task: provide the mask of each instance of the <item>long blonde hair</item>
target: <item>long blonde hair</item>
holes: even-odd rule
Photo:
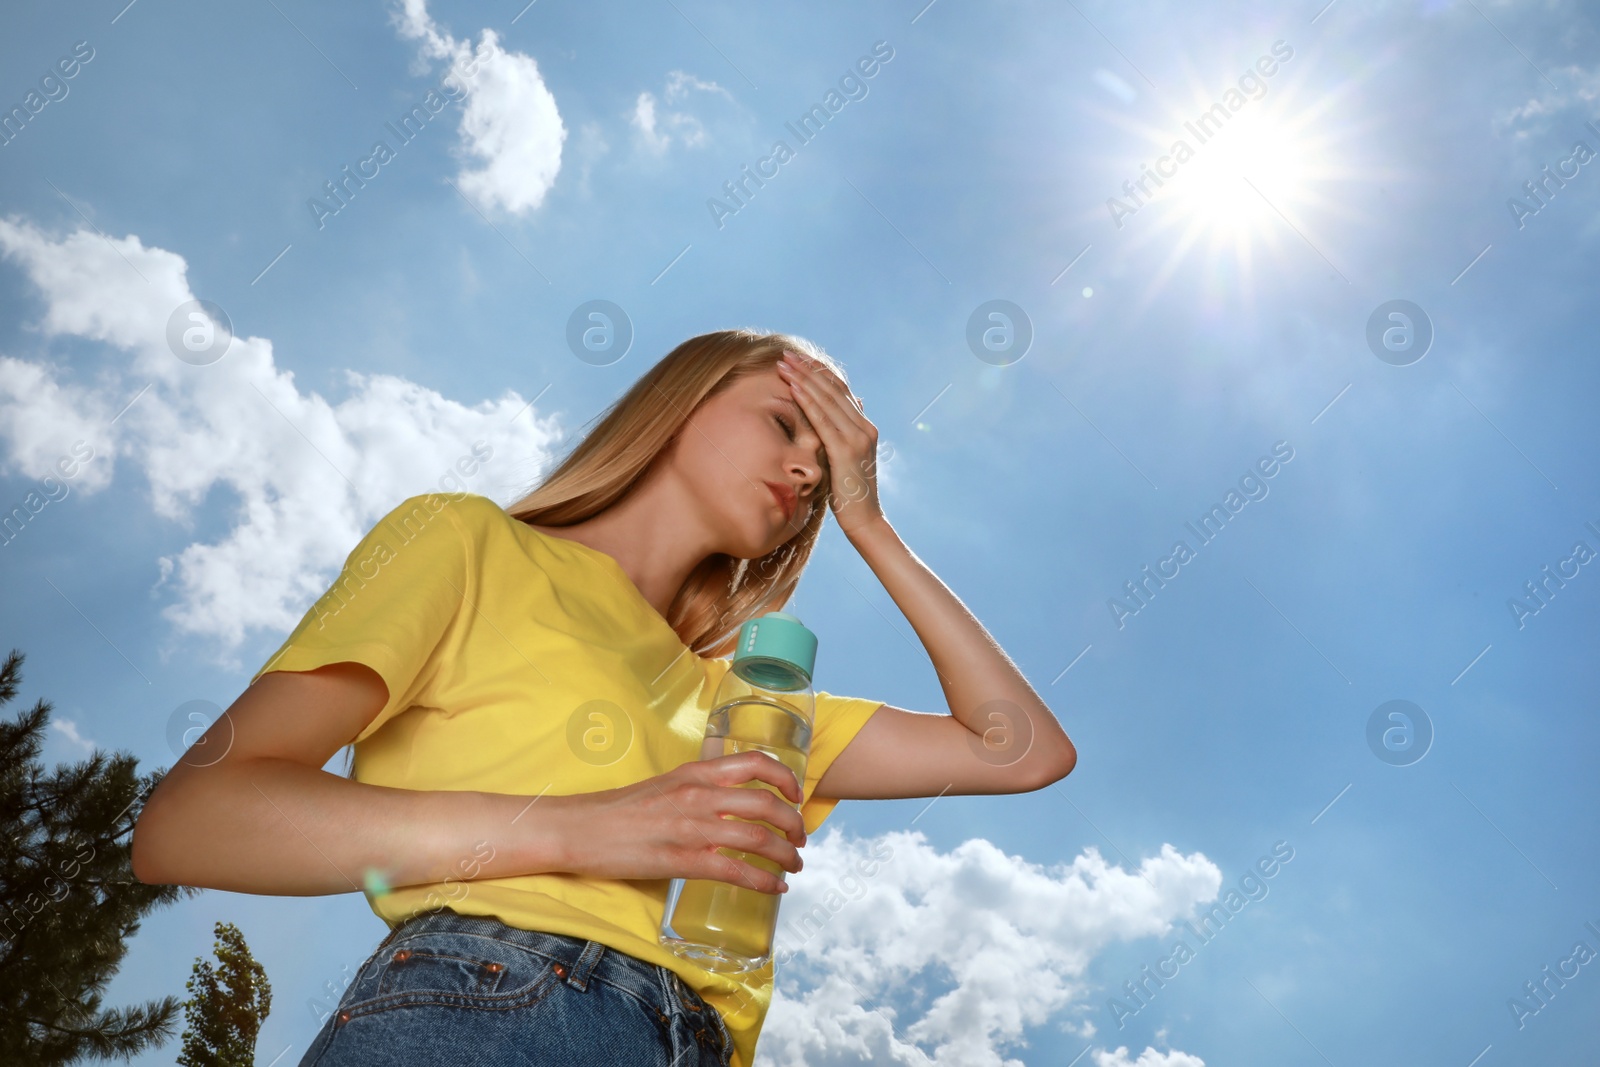
[[[745,377],[773,367],[787,348],[821,361],[847,382],[843,368],[819,347],[799,336],[740,328],[705,333],[682,342],[646,372],[598,418],[598,423],[538,485],[505,509],[513,518],[532,524],[555,527],[575,524],[602,512],[628,494],[662,452],[676,438],[697,406]],[[793,594],[828,513],[829,475],[824,471],[808,521],[792,538],[764,557],[747,560],[720,553],[711,554],[694,569],[677,592],[665,616],[684,644],[701,656],[719,657],[732,652],[739,625],[767,610],[780,609]]]

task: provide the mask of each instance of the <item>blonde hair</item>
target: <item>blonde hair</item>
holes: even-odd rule
[[[774,367],[785,348],[808,355],[826,365],[848,384],[843,368],[819,347],[799,336],[740,328],[702,334],[682,342],[647,371],[598,418],[598,423],[538,485],[505,509],[512,517],[530,524],[555,527],[576,524],[602,512],[627,495],[682,430],[695,408],[741,379]],[[810,516],[799,532],[763,558],[747,560],[716,552],[698,563],[678,591],[664,616],[685,644],[698,655],[716,657],[731,654],[740,624],[768,610],[780,609],[793,594],[825,520],[830,478],[824,471]]]

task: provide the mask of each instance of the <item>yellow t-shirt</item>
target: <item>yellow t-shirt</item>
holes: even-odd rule
[[[601,791],[641,781],[698,758],[714,695],[731,661],[695,655],[610,556],[578,542],[537,531],[482,495],[436,493],[409,497],[376,524],[349,555],[340,574],[254,679],[271,670],[307,671],[335,662],[356,661],[374,668],[388,686],[389,702],[355,740],[354,777],[361,782],[420,790],[472,790],[534,796]],[[735,1041],[734,1065],[749,1067],[773,990],[774,963],[742,976],[710,972],[667,951],[657,937],[670,880],[616,880],[557,874],[475,879],[472,874],[492,852],[463,855],[456,880],[366,892],[371,908],[391,926],[444,905],[461,914],[493,916],[512,926],[590,939],[676,972],[722,1015]],[[838,801],[812,796],[817,781],[883,701],[818,693],[801,810],[807,833],[815,832]]]

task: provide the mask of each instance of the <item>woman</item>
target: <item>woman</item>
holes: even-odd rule
[[[801,848],[839,800],[1033,791],[1071,772],[1077,752],[1046,706],[976,619],[900,540],[880,509],[875,477],[877,433],[835,362],[800,337],[730,329],[686,340],[638,380],[534,492],[505,509],[474,493],[412,496],[379,522],[251,685],[160,783],[137,823],[132,854],[139,879],[286,896],[363,890],[391,931],[355,977],[300,1062],[306,1067],[455,1063],[750,1065],[772,992],[773,965],[741,976],[709,972],[664,950],[656,936],[670,878],[716,879],[774,894],[787,890],[781,877],[727,854],[743,850],[798,872]],[[789,601],[831,505],[840,526],[915,628],[942,682],[952,715],[914,713],[875,701],[820,692],[805,781],[758,751],[698,760],[706,719],[740,623]],[[320,769],[345,744],[354,744],[351,779]]]

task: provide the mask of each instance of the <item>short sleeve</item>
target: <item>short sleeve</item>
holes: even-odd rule
[[[388,690],[388,702],[354,740],[363,741],[394,716],[412,705],[428,683],[434,653],[460,613],[465,599],[471,597],[472,543],[457,511],[461,504],[443,493],[412,496],[381,518],[349,554],[336,580],[308,611],[277,652],[252,676],[251,683],[269,671],[303,671],[350,660],[369,666],[381,676]]]
[[[807,834],[814,833],[837,805],[838,800],[812,796],[816,785],[828,768],[854,738],[872,715],[885,701],[857,697],[837,696],[820,690],[815,693],[815,720],[803,787],[803,802],[800,809]]]

